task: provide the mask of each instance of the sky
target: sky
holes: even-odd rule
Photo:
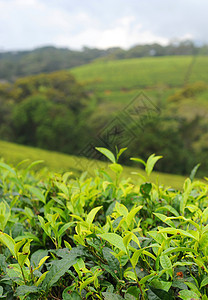
[[[207,24],[208,0],[0,0],[0,51],[8,51],[27,50],[49,45],[79,50],[83,47],[98,48],[105,49],[111,47],[120,47],[127,49],[138,44],[152,43],[156,42],[165,45],[172,41],[177,41],[190,39],[202,43],[208,43],[208,28]]]

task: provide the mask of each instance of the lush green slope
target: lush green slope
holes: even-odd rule
[[[197,81],[201,81],[208,82],[208,75],[207,71],[208,67],[208,56],[177,56],[179,57],[170,56],[168,57],[155,57],[132,59],[128,59],[115,61],[97,62],[92,63],[79,67],[70,70],[75,76],[80,81],[87,83],[88,90],[97,95],[102,102],[108,103],[127,104],[137,95],[142,91],[144,92],[147,97],[163,106],[169,96],[174,94],[178,90],[188,83],[193,83]],[[118,106],[117,109],[122,108]]]
[[[185,81],[193,82],[202,80],[206,81],[208,78],[207,70],[208,64],[208,57],[206,56],[195,57],[189,56],[180,56],[176,57],[172,56],[170,57],[157,57],[147,58],[129,59],[114,61],[100,62],[96,62],[72,69],[71,70],[78,80],[89,82],[91,87],[98,91],[103,91],[107,90],[116,91],[121,89],[121,91],[130,90],[139,90],[145,88],[155,88],[159,86],[163,88],[168,87],[182,87]]]
[[[207,120],[208,110],[208,104],[207,100],[208,90],[208,75],[207,71],[208,67],[208,56],[170,56],[168,57],[154,57],[122,60],[118,61],[96,62],[83,66],[72,69],[71,71],[79,81],[86,82],[86,86],[91,94],[97,96],[98,100],[95,113],[92,122],[95,126],[101,122],[109,122],[109,114],[113,118],[111,113],[118,114],[123,118],[123,112],[126,112],[126,108],[129,104],[133,112],[130,116],[134,118],[133,114],[137,116],[137,128],[133,128],[136,137],[129,147],[130,153],[134,154],[136,149],[141,157],[147,157],[153,152],[158,154],[162,154],[165,158],[158,169],[165,172],[188,174],[195,164],[201,163],[200,171],[202,176],[207,176],[208,168],[206,162],[207,136],[208,124]],[[152,113],[153,108],[152,103],[157,107],[156,114]],[[156,122],[152,119],[156,117]],[[146,107],[148,108],[145,114]]]
[[[23,160],[28,159],[31,161],[41,160],[45,161],[40,165],[47,167],[51,171],[57,172],[68,171],[73,171],[74,175],[78,175],[84,171],[88,171],[90,175],[94,175],[95,168],[101,168],[105,169],[108,168],[107,164],[103,162],[94,161],[79,157],[67,155],[51,151],[42,150],[37,148],[28,147],[11,143],[0,141],[0,158],[3,158],[6,162],[10,162],[16,164]],[[176,188],[181,189],[183,184],[184,178],[183,176],[172,175],[163,173],[153,172],[151,176],[151,179],[160,183]],[[137,182],[141,180],[138,176],[131,173],[139,171],[137,168],[129,167],[124,167],[124,177],[126,178],[130,177]],[[143,170],[139,170],[140,174],[145,175],[145,173]]]

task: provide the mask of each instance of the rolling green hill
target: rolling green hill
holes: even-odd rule
[[[208,56],[171,56],[167,57],[153,57],[132,59],[128,59],[117,61],[98,61],[69,70],[78,80],[86,84],[89,94],[97,97],[98,101],[92,121],[93,127],[102,122],[109,122],[109,115],[122,114],[128,105],[133,103],[132,108],[134,109],[138,107],[145,109],[146,104],[152,103],[157,107],[156,120],[147,114],[143,116],[140,109],[138,116],[141,114],[144,119],[134,128],[136,138],[134,145],[130,145],[130,152],[134,154],[136,149],[141,157],[145,157],[149,155],[153,152],[161,154],[166,158],[160,165],[161,169],[165,172],[188,174],[194,165],[201,163],[200,171],[202,176],[207,176],[208,170],[208,165],[206,161],[208,121],[207,122],[208,110],[208,75],[207,71],[208,67]],[[141,131],[139,127],[146,117],[145,123]],[[174,165],[170,163],[174,161]],[[142,101],[144,104],[142,108]]]
[[[89,175],[94,175],[95,168],[105,169],[109,171],[107,163],[93,160],[89,160],[85,158],[81,157],[72,156],[50,151],[19,145],[13,143],[9,143],[4,141],[0,141],[0,159],[3,159],[5,162],[15,164],[15,165],[24,160],[29,158],[29,162],[39,160],[43,160],[43,163],[38,166],[45,167],[50,171],[56,172],[60,173],[61,172],[71,171],[76,176],[80,175],[83,171],[88,171]],[[152,172],[151,178],[154,182],[158,182],[174,188],[180,189],[182,188],[185,177],[182,176],[166,174],[157,172]],[[141,178],[136,175],[132,174],[132,172],[138,172],[144,176],[145,172],[139,168],[127,167],[126,165],[124,168],[123,177],[127,178],[130,177],[135,182],[140,182]]]
[[[163,160],[156,166],[156,170],[166,173],[188,175],[197,163],[201,163],[198,176],[208,176],[207,148],[208,114],[208,89],[207,80],[208,56],[168,56],[162,57],[135,58],[118,60],[98,60],[83,66],[70,69],[71,75],[68,70],[49,74],[34,75],[19,79],[9,85],[1,83],[0,88],[0,100],[1,108],[0,127],[0,139],[56,151],[93,158],[98,156],[88,155],[86,149],[88,145],[106,147],[114,151],[115,147],[122,148],[127,146],[129,153],[125,152],[121,162],[130,165],[129,155],[141,157],[145,159],[153,153],[164,156]],[[70,165],[74,170],[78,169],[79,163],[77,163],[76,168]],[[84,86],[78,84],[72,75]],[[87,162],[84,169],[90,166]],[[113,137],[113,141],[109,137]]]
[[[142,89],[157,89],[159,88],[163,90],[173,88],[181,88],[186,83],[192,83],[198,81],[207,81],[208,77],[207,69],[208,67],[208,56],[194,56],[196,57],[188,56],[170,56],[168,57],[155,57],[147,58],[129,59],[113,61],[95,62],[79,67],[74,68],[70,70],[76,77],[80,81],[87,83],[88,88],[95,91],[102,92],[106,95],[105,91],[109,92],[106,98],[113,99],[109,96],[111,92],[119,91],[121,94],[139,91]]]

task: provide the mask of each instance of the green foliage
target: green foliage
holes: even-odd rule
[[[78,139],[77,134],[91,112],[90,106],[92,101],[88,96],[81,85],[77,83],[74,77],[67,71],[61,71],[48,74],[41,74],[16,80],[14,84],[9,87],[11,89],[5,88],[2,100],[2,105],[8,106],[1,120],[3,128],[7,126],[10,131],[0,132],[0,138],[9,139],[27,145],[31,145],[69,153],[74,151],[73,148],[76,149],[83,146],[85,139]],[[87,131],[86,125],[82,130]],[[71,143],[72,139],[75,142]]]
[[[1,274],[0,283],[0,297],[8,299],[88,299],[156,299],[201,299],[206,300],[208,296],[207,284],[208,264],[208,219],[207,198],[208,186],[205,182],[195,181],[193,177],[186,179],[182,190],[167,189],[144,178],[142,184],[134,184],[129,180],[120,179],[123,169],[113,169],[115,181],[107,171],[98,170],[96,176],[92,178],[81,177],[74,180],[68,173],[62,174],[52,174],[40,180],[37,175],[29,169],[39,162],[24,168],[12,167],[4,163],[0,164],[0,192],[1,196],[0,209],[0,270]],[[148,178],[155,164],[160,157],[151,155],[146,162],[136,159],[145,165]],[[118,157],[105,148],[97,149],[110,158],[110,168],[118,165]]]

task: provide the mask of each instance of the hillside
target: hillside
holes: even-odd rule
[[[14,164],[15,165],[24,160],[27,159],[29,160],[23,165],[39,160],[43,160],[43,162],[38,166],[42,167],[46,167],[50,171],[57,172],[59,173],[68,171],[73,173],[76,176],[80,175],[82,172],[87,171],[90,176],[93,176],[95,168],[101,168],[109,170],[106,163],[94,160],[89,160],[85,158],[81,157],[72,156],[50,151],[19,145],[13,143],[9,143],[4,141],[0,141],[0,159],[3,159],[5,162]],[[185,178],[182,176],[153,172],[151,176],[151,180],[161,183],[174,188],[181,189]],[[124,177],[126,178],[130,177],[135,182],[140,182],[140,178],[136,175],[133,175],[132,172],[140,172],[140,174],[144,176],[145,172],[139,168],[134,168],[125,166],[124,169]]]
[[[174,88],[180,88],[184,86],[184,84],[191,83],[198,81],[208,81],[208,76],[207,72],[208,64],[208,56],[198,56],[194,57],[190,56],[179,56],[173,57],[159,57],[143,58],[119,60],[117,61],[95,62],[82,66],[71,69],[70,72],[75,75],[77,80],[87,83],[87,87],[93,91],[102,92],[105,99],[113,99],[113,95],[112,98],[106,95],[105,91],[114,92],[116,91],[122,94],[134,93],[139,92],[144,89],[151,90],[155,90],[159,89],[163,91]],[[124,99],[114,99],[115,100],[121,101]]]
[[[58,48],[51,46],[47,46],[31,50],[7,52],[0,52],[0,81],[8,80],[9,81],[13,81],[20,77],[35,74],[51,72],[65,69],[86,64],[96,59],[105,61],[141,57],[177,55],[196,55],[200,53],[204,55],[208,55],[208,46],[204,45],[200,47],[196,46],[192,41],[183,41],[177,44],[170,44],[166,46],[162,46],[158,44],[137,45],[127,50],[117,47],[106,49],[100,49],[84,47],[81,51],[64,48]]]
[[[208,118],[208,104],[207,100],[208,92],[208,75],[207,71],[208,67],[208,57],[204,56],[180,56],[176,57],[163,57],[145,58],[103,62],[96,62],[69,70],[79,81],[85,83],[90,94],[95,96],[99,99],[95,114],[92,121],[99,131],[105,123],[110,122],[109,114],[111,114],[111,120],[118,116],[123,122],[129,126],[134,135],[134,142],[129,146],[131,154],[137,152],[142,157],[147,157],[153,152],[160,154],[162,153],[165,159],[160,165],[161,171],[166,172],[188,174],[194,165],[201,162],[201,175],[207,175],[208,169],[206,161]],[[136,126],[130,125],[132,119],[137,122]],[[133,110],[129,115],[129,107]],[[126,111],[129,117],[126,120]],[[98,127],[101,122],[103,121],[102,126]]]
[[[122,163],[132,165],[127,155],[138,156],[146,160],[152,153],[165,156],[163,160],[155,166],[157,171],[175,174],[188,175],[196,164],[200,163],[199,176],[207,176],[208,170],[207,152],[208,146],[207,140],[208,124],[208,105],[207,101],[208,91],[207,78],[208,56],[168,56],[106,61],[98,61],[68,70],[30,76],[21,78],[10,84],[0,84],[0,103],[2,108],[0,122],[0,139],[22,144],[70,154],[84,156],[88,158],[100,158],[89,149],[96,146],[109,148],[114,153],[116,145],[120,148],[128,147],[129,154],[125,153],[122,157]]]

